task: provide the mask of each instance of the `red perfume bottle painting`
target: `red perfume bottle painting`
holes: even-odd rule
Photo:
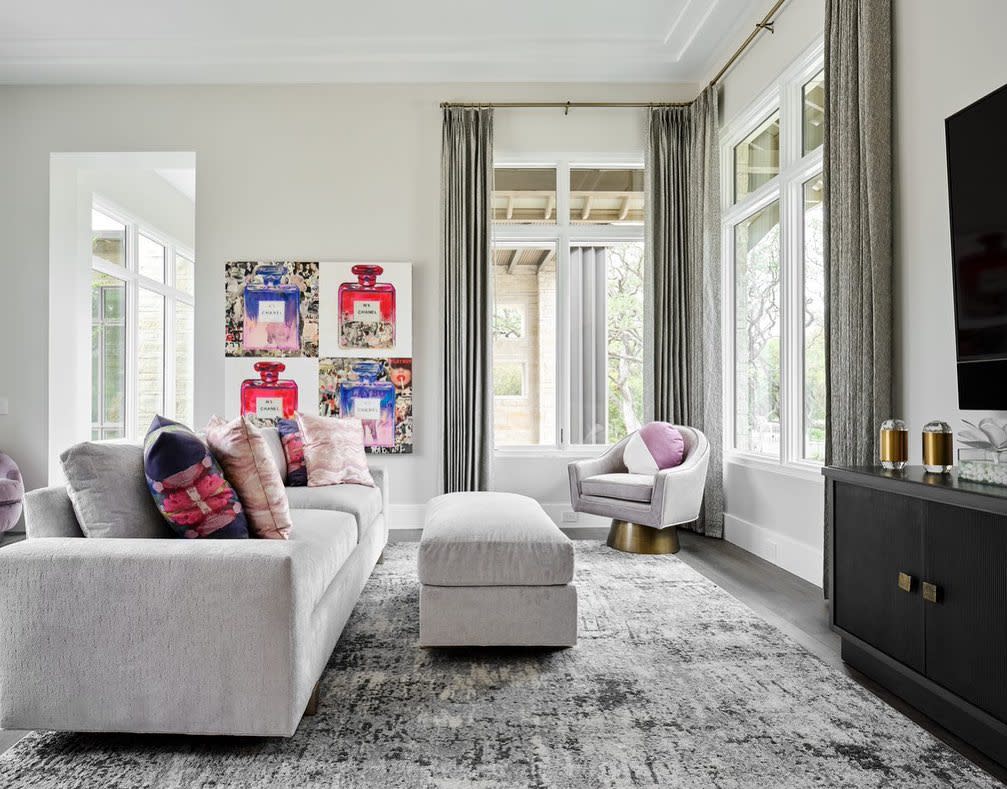
[[[339,347],[345,349],[389,349],[394,347],[396,331],[396,290],[391,283],[378,281],[384,270],[379,265],[354,265],[350,272],[358,277],[356,282],[345,282],[340,285],[338,293],[339,317]]]
[[[298,388],[295,381],[287,379],[280,379],[279,375],[285,370],[285,364],[277,362],[256,362],[253,369],[261,375],[259,379],[250,378],[243,381],[241,385],[241,416],[250,415],[262,423],[273,424],[277,419],[293,417],[298,408]]]

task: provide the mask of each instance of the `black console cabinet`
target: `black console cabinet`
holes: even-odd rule
[[[875,468],[827,467],[823,472],[826,478],[827,518],[832,524],[831,625],[841,635],[843,659],[1002,764],[1007,765],[1007,490],[925,472],[920,466],[894,473]]]

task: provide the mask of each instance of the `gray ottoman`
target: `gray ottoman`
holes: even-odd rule
[[[418,563],[420,590],[420,645],[426,647],[453,646],[574,646],[577,639],[577,595],[573,583],[574,557],[572,544],[532,498],[510,493],[479,492],[446,494],[431,500],[427,505]]]

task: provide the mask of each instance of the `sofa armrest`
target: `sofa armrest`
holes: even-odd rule
[[[30,539],[38,538],[75,537],[80,538],[84,536],[81,530],[66,489],[62,486],[54,486],[27,492],[25,496],[25,520],[26,536]]]
[[[51,539],[26,541],[0,551],[0,714],[0,728],[290,736],[298,724],[314,680],[298,676],[304,663],[291,543],[276,541],[93,539]]]
[[[575,511],[578,511],[578,502],[582,494],[581,483],[584,479],[601,474],[623,472],[627,470],[623,461],[623,450],[630,437],[626,437],[611,447],[598,457],[573,462],[568,465],[568,473],[571,501],[571,505]]]
[[[388,474],[387,468],[383,467],[370,467],[370,473],[375,484],[381,492],[382,496],[382,511],[385,516],[386,523],[389,515],[389,497]]]

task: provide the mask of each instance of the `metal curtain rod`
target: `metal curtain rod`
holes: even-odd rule
[[[686,107],[691,105],[692,101],[678,102],[553,102],[441,102],[440,108],[561,108],[567,114],[571,108],[639,108]],[[760,22],[756,23],[751,33],[710,81],[708,88],[717,84],[763,30],[774,33],[775,22],[771,19],[788,0],[777,0]]]

